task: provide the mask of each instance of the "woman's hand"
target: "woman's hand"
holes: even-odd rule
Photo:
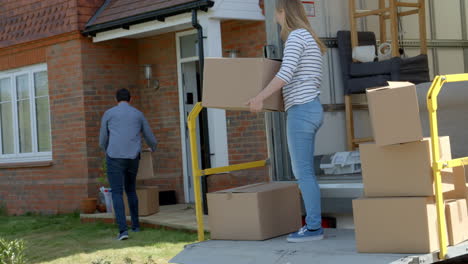
[[[286,83],[281,79],[277,77],[274,77],[270,82],[268,86],[264,89],[256,96],[250,99],[246,104],[250,107],[250,111],[256,113],[261,112],[263,109],[263,101],[277,91],[281,90],[281,89]]]
[[[263,99],[258,96],[257,96],[253,98],[252,98],[248,101],[246,105],[247,105],[250,107],[250,111],[254,113],[257,113],[262,111],[263,107]]]

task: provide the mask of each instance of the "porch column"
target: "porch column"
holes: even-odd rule
[[[226,112],[225,110],[217,109],[208,109],[208,124],[211,155],[211,168],[225,166],[229,165],[228,150],[227,131]],[[205,37],[204,48],[205,57],[223,57],[222,49],[221,28],[220,20],[210,18],[207,16],[200,16],[199,22],[203,28],[203,32]]]

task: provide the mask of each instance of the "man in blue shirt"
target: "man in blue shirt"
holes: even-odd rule
[[[106,111],[102,118],[101,125],[99,142],[100,146],[106,153],[107,169],[107,173],[112,193],[113,204],[116,220],[119,227],[118,241],[128,239],[128,231],[126,220],[123,198],[123,189],[126,192],[131,216],[132,230],[136,232],[140,230],[138,214],[138,198],[136,192],[136,178],[139,164],[141,148],[141,134],[153,152],[156,150],[157,142],[145,117],[140,111],[130,105],[131,95],[127,89],[120,89],[116,94],[116,98],[118,105]]]

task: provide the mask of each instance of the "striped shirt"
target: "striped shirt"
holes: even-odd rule
[[[285,109],[287,110],[294,105],[304,104],[312,101],[320,95],[319,89],[321,85],[322,77],[322,56],[320,48],[311,34],[305,29],[296,29],[290,33],[286,41],[283,60],[280,71],[275,75],[286,83],[282,90],[284,99]]]

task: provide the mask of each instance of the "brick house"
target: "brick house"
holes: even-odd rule
[[[179,203],[192,202],[185,117],[202,92],[198,83],[200,74],[197,31],[192,25],[192,17],[196,14],[203,30],[205,56],[212,57],[228,56],[228,50],[236,50],[239,57],[261,57],[266,40],[261,4],[258,0],[237,1],[233,0],[156,0],[152,1],[98,0],[19,0],[15,1],[1,0],[0,6],[0,207],[5,206],[9,214],[22,214],[28,212],[39,212],[51,214],[71,212],[78,209],[81,198],[97,197],[101,164],[105,154],[97,147],[100,119],[104,111],[114,105],[114,92],[120,88],[129,88],[133,94],[133,105],[143,111],[160,143],[158,151],[153,154],[155,178],[143,184],[159,186],[161,190],[175,190]],[[267,149],[263,114],[209,109],[200,122],[200,141],[204,166],[220,166],[266,158]],[[207,178],[208,191],[267,180],[269,171],[263,168]],[[144,65],[150,65],[152,77],[146,80]]]

